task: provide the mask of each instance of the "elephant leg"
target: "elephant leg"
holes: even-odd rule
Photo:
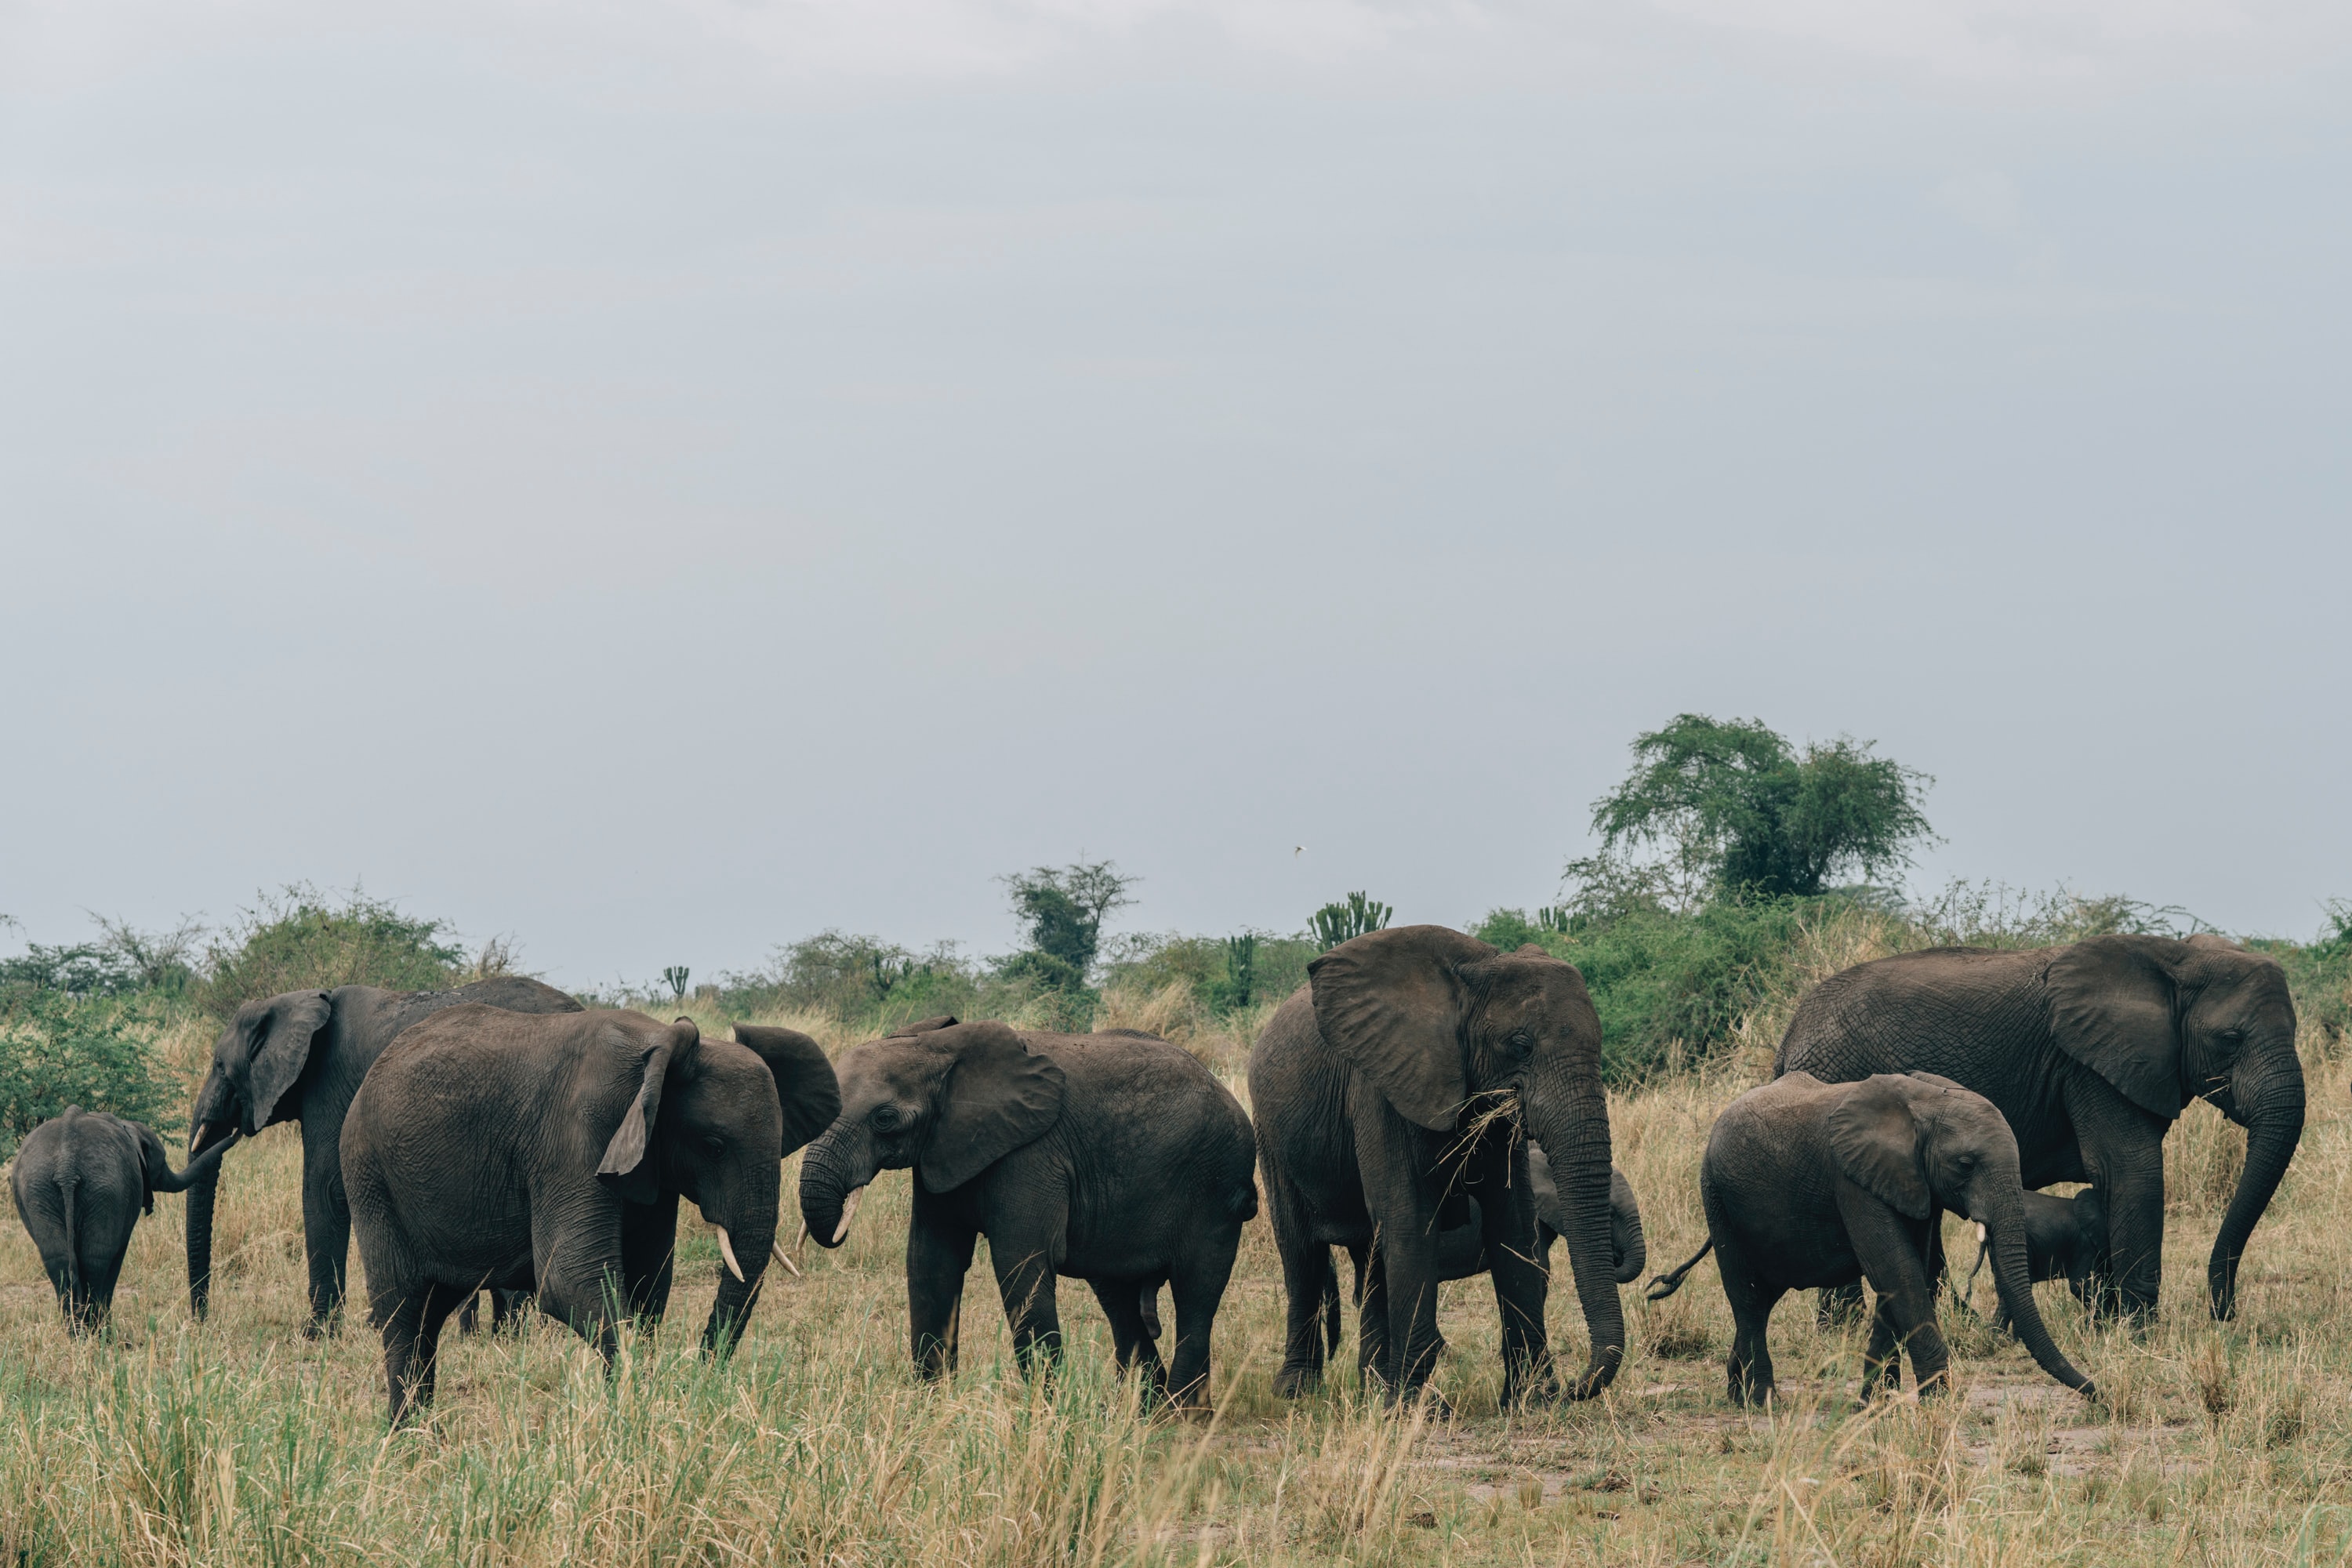
[[[621,1260],[630,1311],[647,1328],[656,1325],[662,1321],[672,1287],[678,1199],[676,1194],[666,1194],[652,1204],[625,1203],[621,1214]]]
[[[1719,1232],[1715,1250],[1718,1274],[1734,1322],[1734,1340],[1727,1363],[1727,1396],[1737,1405],[1761,1405],[1769,1400],[1774,1389],[1774,1373],[1768,1342],[1769,1318],[1785,1290],[1759,1282],[1738,1242],[1722,1238],[1725,1233]]]
[[[399,1289],[396,1301],[388,1312],[379,1310],[384,1349],[390,1421],[396,1427],[415,1410],[430,1407],[434,1396],[438,1342],[445,1321],[468,1292],[428,1281]]]
[[[1557,1396],[1559,1384],[1549,1363],[1545,1321],[1549,1278],[1538,1251],[1537,1224],[1531,1203],[1522,1197],[1528,1186],[1522,1173],[1509,1197],[1496,1197],[1479,1205],[1485,1255],[1500,1318],[1505,1378],[1501,1399],[1507,1407],[1529,1395]]]
[[[978,1232],[971,1226],[945,1224],[924,1213],[919,1204],[908,1231],[907,1257],[911,1353],[918,1373],[928,1379],[954,1372],[957,1352],[955,1327],[966,1275],[969,1271]]]
[[[526,1290],[492,1289],[488,1293],[492,1302],[492,1333],[517,1334],[521,1333],[524,1321],[524,1310],[529,1304],[530,1293]]]
[[[457,1315],[456,1325],[460,1335],[469,1335],[476,1331],[478,1324],[478,1311],[479,1293],[476,1292],[468,1295]]]
[[[1332,1278],[1329,1246],[1316,1239],[1304,1201],[1293,1184],[1270,1164],[1266,1164],[1267,1206],[1282,1268],[1286,1300],[1286,1331],[1283,1362],[1276,1375],[1275,1391],[1283,1397],[1295,1397],[1318,1385],[1327,1353],[1320,1326],[1327,1284]]]
[[[1864,1405],[1871,1402],[1883,1384],[1890,1394],[1900,1390],[1901,1336],[1894,1320],[1891,1298],[1881,1294],[1874,1304],[1871,1331],[1864,1355],[1864,1368],[1860,1399]]]
[[[340,1150],[334,1146],[314,1147],[306,1121],[303,1182],[304,1236],[308,1267],[310,1312],[305,1333],[313,1339],[333,1331],[344,1300],[351,1224],[340,1168]]]
[[[2116,1310],[2137,1321],[2155,1316],[2160,1285],[2164,1210],[2160,1143],[2147,1163],[2153,1166],[2153,1176],[2138,1171],[2111,1177],[2114,1184],[2108,1197],[2110,1268],[2105,1282],[2108,1304]]]
[[[1025,1376],[1033,1373],[1039,1356],[1049,1363],[1060,1360],[1061,1340],[1056,1295],[1055,1260],[1045,1244],[1025,1239],[1003,1247],[992,1236],[992,1259],[1007,1320],[1011,1323],[1015,1354]]]
[[[1122,1373],[1139,1372],[1147,1394],[1155,1398],[1166,1390],[1166,1370],[1142,1313],[1142,1285],[1131,1279],[1095,1279],[1088,1282],[1111,1327],[1118,1367]]]
[[[542,1269],[538,1295],[541,1310],[567,1323],[599,1352],[610,1375],[618,1352],[618,1320],[626,1313],[628,1300],[625,1282],[616,1264],[585,1257],[568,1268],[559,1262],[553,1270]]]
[[[1934,1298],[1927,1268],[1927,1237],[1915,1228],[1920,1222],[1906,1220],[1880,1200],[1846,1183],[1839,1191],[1839,1205],[1853,1248],[1870,1285],[1879,1299],[1871,1347],[1892,1356],[1897,1350],[1908,1353],[1916,1383],[1922,1398],[1945,1391],[1949,1354],[1934,1317]],[[1880,1324],[1895,1342],[1891,1347],[1882,1344]],[[1872,1386],[1865,1373],[1865,1397]]]
[[[1206,1409],[1209,1401],[1211,1349],[1214,1320],[1229,1279],[1239,1240],[1238,1226],[1205,1258],[1189,1260],[1187,1267],[1171,1275],[1171,1296],[1177,1323],[1171,1379],[1174,1402],[1181,1408]]]

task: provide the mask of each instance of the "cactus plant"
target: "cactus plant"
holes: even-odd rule
[[[1365,891],[1351,891],[1344,901],[1324,905],[1312,916],[1311,927],[1322,949],[1327,951],[1350,939],[1385,928],[1393,912],[1392,906],[1369,900]]]
[[[682,1005],[687,989],[690,972],[686,965],[672,965],[665,968],[663,974],[664,982],[672,989],[676,1001]]]

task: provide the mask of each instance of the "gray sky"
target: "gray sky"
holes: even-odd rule
[[[1014,938],[996,874],[1087,853],[1144,877],[1129,928],[1286,928],[1354,887],[1437,921],[1548,900],[1635,733],[1685,710],[1760,718],[1797,738],[1852,733],[1938,777],[1918,887],[1959,875],[2176,901],[2226,927],[2305,936],[2352,880],[2346,795],[2352,331],[2352,10],[2211,0],[1702,0],[1555,5],[1055,0],[333,6],[0,3],[0,648],[10,709],[0,796],[0,906],[39,942],[78,940],[90,910],[157,924],[298,879],[392,896],[574,984],[739,967],[825,925],[1003,952]]]

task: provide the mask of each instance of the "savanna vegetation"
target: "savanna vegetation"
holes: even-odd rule
[[[1024,1383],[982,1268],[963,1321],[963,1369],[949,1386],[919,1384],[907,1369],[901,1236],[908,1178],[877,1181],[848,1244],[775,1270],[736,1358],[714,1367],[695,1352],[718,1253],[689,1224],[668,1328],[629,1336],[613,1382],[568,1328],[535,1319],[516,1337],[452,1336],[430,1420],[387,1435],[376,1342],[363,1329],[306,1342],[298,1138],[278,1128],[226,1162],[211,1320],[190,1323],[176,1198],[134,1237],[110,1339],[68,1342],[22,1228],[0,1226],[0,1563],[2248,1563],[2340,1562],[2352,1555],[2352,905],[2336,904],[2313,939],[2253,938],[2289,970],[2313,1106],[2299,1154],[2247,1256],[2238,1319],[2218,1325],[2204,1311],[2200,1259],[2232,1186],[2242,1134],[2195,1104],[2166,1141],[2168,1268],[2160,1316],[2142,1331],[2093,1328],[2061,1286],[2040,1294],[2062,1348],[2103,1390],[2095,1405],[2060,1390],[1987,1324],[1990,1298],[1946,1303],[1958,1397],[1854,1410],[1861,1331],[1823,1330],[1793,1300],[1774,1320],[1783,1400],[1769,1415],[1730,1407],[1721,1384],[1730,1321],[1709,1266],[1664,1303],[1628,1291],[1630,1356],[1611,1391],[1585,1405],[1502,1410],[1493,1300],[1476,1280],[1444,1288],[1446,1424],[1384,1411],[1358,1386],[1346,1350],[1326,1391],[1293,1405],[1272,1394],[1283,1320],[1279,1268],[1265,1225],[1249,1226],[1220,1326],[1213,1415],[1187,1420],[1144,1409],[1111,1374],[1108,1334],[1083,1292],[1069,1302],[1067,1362],[1050,1382]],[[1768,1071],[1771,1048],[1805,987],[1855,961],[1943,942],[2041,944],[2102,931],[2197,930],[2189,912],[2130,900],[1962,885],[1909,899],[1889,886],[1926,832],[1919,777],[1851,742],[1796,749],[1762,728],[1686,717],[1639,742],[1628,784],[1595,806],[1601,852],[1570,866],[1559,903],[1464,921],[1496,944],[1536,943],[1580,967],[1603,1018],[1617,1158],[1643,1199],[1654,1265],[1679,1261],[1704,1238],[1695,1172],[1714,1111]],[[803,1027],[836,1052],[889,1026],[944,1011],[1041,1026],[1143,1027],[1192,1049],[1242,1093],[1248,1045],[1317,952],[1394,914],[1367,891],[1339,895],[1295,931],[1141,934],[1111,929],[1147,890],[1108,861],[1006,878],[1018,946],[993,959],[831,931],[785,945],[758,972],[613,988],[586,1001],[686,1010],[713,1032],[744,1020]],[[294,889],[213,930],[146,934],[109,924],[79,947],[35,948],[0,966],[0,1136],[9,1140],[71,1100],[178,1131],[218,1024],[241,1000],[299,984],[443,985],[510,967],[513,954],[366,897]],[[1581,1321],[1570,1292],[1555,1291],[1550,1332],[1562,1355],[1581,1353]],[[1953,1221],[1947,1249],[1968,1260],[1975,1244]]]

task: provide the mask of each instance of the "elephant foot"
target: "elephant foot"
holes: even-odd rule
[[[1391,1407],[1396,1415],[1408,1415],[1419,1410],[1432,1425],[1451,1423],[1454,1417],[1454,1410],[1449,1399],[1437,1388],[1424,1384],[1418,1388],[1405,1391],[1391,1401]]]
[[[1314,1392],[1321,1386],[1322,1375],[1319,1368],[1286,1365],[1277,1372],[1274,1383],[1275,1393],[1280,1397],[1295,1399]]]

